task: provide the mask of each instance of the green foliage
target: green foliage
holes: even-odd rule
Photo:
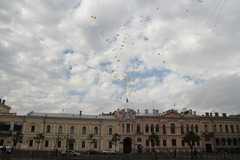
[[[87,137],[90,147],[91,150],[91,145],[97,141],[94,137],[94,134],[89,134],[88,139]]]
[[[22,143],[23,135],[21,132],[16,132],[16,133],[12,135],[13,146],[15,146],[16,148],[17,143]]]
[[[114,144],[115,148],[115,154],[116,152],[116,147],[120,142],[120,135],[118,133],[114,133],[112,136],[111,143]]]
[[[190,145],[191,152],[191,156],[193,159],[193,145],[194,147],[195,143],[198,143],[201,139],[200,140],[200,136],[199,136],[192,131],[188,131],[190,132],[187,132],[185,136],[184,136],[182,140],[187,143],[188,143],[189,147]]]
[[[54,149],[58,148],[57,147],[58,141],[60,141],[64,138],[63,135],[58,134],[57,137],[56,136],[53,140],[54,145]]]
[[[37,151],[39,148],[39,143],[40,145],[41,141],[42,143],[45,138],[44,134],[42,133],[38,133],[35,137],[34,135],[34,140],[35,138],[37,145],[38,143]]]
[[[148,139],[151,143],[152,148],[153,147],[157,144],[159,144],[160,140],[158,135],[156,133],[152,132],[151,135],[149,135]]]

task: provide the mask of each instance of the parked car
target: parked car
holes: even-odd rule
[[[0,146],[0,153],[10,154],[12,150],[11,147],[7,146]]]
[[[89,149],[91,150],[86,151],[86,153],[92,154],[96,154],[100,153],[92,149]]]
[[[103,150],[104,151],[101,153],[105,154],[114,154],[116,152],[112,150]]]
[[[63,151],[61,154],[64,156],[68,155],[71,156],[81,156],[81,153],[74,150],[65,150],[67,151]]]

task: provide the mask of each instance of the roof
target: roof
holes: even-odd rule
[[[132,119],[130,113],[129,112],[125,112],[121,120],[123,121],[127,120],[131,120]]]
[[[28,117],[42,117],[59,118],[64,118],[81,119],[95,119],[112,120],[117,120],[117,117],[114,115],[82,115],[78,114],[64,113],[45,113],[33,112],[33,111],[27,114]]]

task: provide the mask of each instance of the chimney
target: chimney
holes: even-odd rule
[[[226,117],[226,113],[222,113],[222,116],[225,117]]]
[[[192,114],[192,109],[189,109],[189,114],[193,115]]]
[[[81,110],[79,114],[82,115],[82,111]]]
[[[205,116],[209,116],[209,112],[205,112]]]
[[[138,115],[139,113],[139,108],[137,111]]]
[[[212,113],[210,113],[211,118],[212,117]]]
[[[145,114],[148,114],[148,109],[145,109]]]
[[[153,114],[157,113],[156,112],[155,108],[154,110],[153,108]]]
[[[219,116],[218,112],[215,112],[215,117],[218,117]]]
[[[1,104],[1,100],[0,98],[0,102]]]
[[[2,104],[5,104],[5,100],[3,98]]]
[[[196,115],[196,111],[193,111],[193,114]]]

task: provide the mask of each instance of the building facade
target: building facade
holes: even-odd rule
[[[17,132],[23,133],[23,139],[22,143],[17,145],[17,148],[28,150],[47,150],[51,151],[56,149],[62,151],[66,149],[66,145],[70,149],[81,151],[85,151],[92,149],[99,151],[106,150],[115,150],[114,146],[111,141],[113,133],[118,133],[120,136],[120,144],[116,146],[116,151],[125,153],[136,152],[148,152],[154,150],[158,152],[170,152],[174,151],[183,152],[189,151],[189,146],[181,140],[188,131],[192,131],[199,135],[202,139],[193,147],[200,151],[205,151],[209,152],[216,151],[222,151],[233,152],[240,151],[240,115],[228,116],[225,114],[221,115],[209,113],[201,116],[197,115],[195,111],[189,110],[180,113],[176,110],[171,110],[161,113],[156,109],[153,109],[151,113],[147,108],[143,113],[130,109],[119,109],[111,113],[96,115],[84,115],[80,110],[79,114],[59,113],[41,113],[31,112],[23,116],[16,115],[16,113],[10,113],[10,107],[5,104],[5,101],[1,101],[0,106],[0,146],[12,146],[12,136]],[[153,148],[148,138],[151,133],[157,134],[160,140]],[[38,133],[43,133],[45,138],[42,142],[38,144],[35,138]],[[93,134],[95,140],[94,143],[89,143],[89,134]],[[74,138],[75,142],[67,145],[66,138]]]

